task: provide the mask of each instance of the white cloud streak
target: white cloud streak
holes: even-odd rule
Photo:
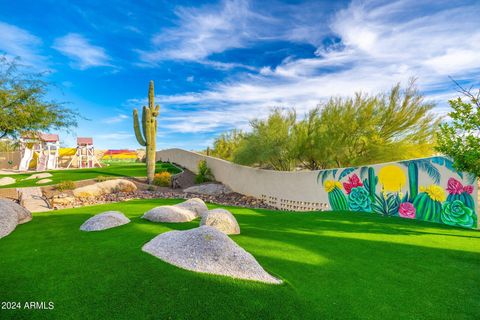
[[[4,54],[9,59],[15,58],[19,57],[21,59],[20,63],[27,65],[36,69],[43,69],[47,68],[47,58],[41,54],[40,49],[42,45],[41,39],[26,30],[13,25],[2,22],[0,22],[0,54]]]
[[[104,123],[111,124],[118,123],[122,122],[130,118],[128,116],[124,114],[118,114],[117,116],[106,118],[101,121]]]
[[[82,35],[74,33],[70,33],[55,40],[53,47],[55,49],[72,60],[71,67],[83,70],[93,67],[104,66],[112,66],[110,62],[111,58],[107,54],[104,48],[93,45]]]
[[[296,108],[299,113],[305,112],[331,96],[350,95],[359,91],[374,93],[387,90],[397,82],[405,83],[413,76],[418,77],[419,88],[426,92],[433,90],[442,92],[442,98],[449,93],[456,96],[448,76],[471,80],[480,77],[480,20],[475,17],[480,10],[480,5],[466,5],[414,13],[415,2],[409,0],[382,4],[378,2],[368,3],[355,1],[330,19],[329,32],[341,39],[340,45],[327,48],[319,44],[314,58],[288,59],[276,67],[266,66],[259,71],[211,85],[209,89],[199,92],[157,97],[157,101],[171,108],[169,114],[164,114],[165,129],[180,132],[211,132],[230,127],[245,127],[252,118],[265,116],[271,107],[279,106]],[[196,51],[195,56],[175,56],[164,51],[157,52],[161,57],[200,59],[217,50],[223,50],[258,39],[254,34],[244,39],[232,39],[231,45],[203,47]],[[204,45],[203,39],[186,32],[178,39],[178,46],[188,51],[198,45]],[[228,32],[238,33],[237,28],[220,28],[221,21],[216,20],[211,23],[221,30],[222,37],[227,37]],[[208,20],[213,13],[200,16],[185,15],[196,21]],[[326,30],[321,30],[303,41],[310,43]],[[445,114],[445,104],[438,109],[439,114]],[[432,100],[439,98],[438,92],[432,97],[426,97]],[[185,28],[193,32],[194,27],[187,24]],[[289,39],[285,32],[284,37]]]

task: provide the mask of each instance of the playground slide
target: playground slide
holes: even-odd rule
[[[45,171],[46,167],[46,161],[47,163],[46,155],[42,153],[39,156],[38,160],[37,158],[37,165],[36,170],[39,171]]]
[[[48,156],[47,165],[47,170],[49,170],[56,169],[56,157],[54,156]]]
[[[33,156],[33,150],[29,148],[25,148],[23,157],[22,158],[19,165],[19,171],[27,171],[29,168],[30,161],[32,160]]]

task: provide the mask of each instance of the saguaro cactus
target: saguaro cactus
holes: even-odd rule
[[[148,96],[148,107],[143,105],[142,118],[142,130],[140,126],[138,114],[138,110],[134,109],[133,113],[134,129],[136,138],[139,144],[146,147],[147,180],[150,185],[153,180],[155,172],[156,154],[156,144],[157,122],[157,117],[159,114],[160,105],[154,106],[154,82],[150,80]]]

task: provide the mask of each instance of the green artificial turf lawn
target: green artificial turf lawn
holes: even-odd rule
[[[175,203],[179,200],[137,200],[128,202],[34,214],[33,221],[18,227],[12,234],[0,240],[0,301],[54,301],[55,310],[0,310],[0,319],[283,319],[477,319],[480,312],[480,232],[397,218],[387,218],[365,213],[339,212],[295,213],[239,208],[230,208],[240,224],[242,233],[231,238],[252,254],[268,272],[284,280],[284,284],[279,286],[191,272],[177,268],[141,251],[142,246],[158,234],[175,229],[188,229],[198,226],[198,220],[181,224],[158,224],[140,219],[141,214],[154,206]],[[90,216],[106,210],[120,210],[132,219],[130,224],[100,232],[81,232],[78,227]]]
[[[118,177],[146,177],[146,167],[145,163],[124,162],[122,163],[113,163],[108,166],[104,166],[100,168],[94,168],[58,170],[47,171],[54,176],[47,178],[53,181],[42,185],[42,186],[47,185],[56,184],[62,181],[78,181],[82,180],[93,179],[99,176]],[[6,175],[0,175],[0,178],[8,176],[17,179],[16,183],[0,187],[1,188],[14,188],[21,187],[40,186],[36,183],[38,179],[23,180],[23,179],[39,172],[30,172],[26,174]],[[181,172],[182,170],[169,163],[158,162],[156,166],[156,172],[167,171],[173,174]]]

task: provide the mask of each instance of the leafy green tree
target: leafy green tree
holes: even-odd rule
[[[437,150],[451,157],[454,161],[454,165],[457,170],[471,172],[480,178],[480,88],[476,94],[471,89],[467,90],[463,88],[456,82],[463,96],[449,101],[452,111],[448,114],[451,119],[450,122],[441,123],[437,138],[438,145]]]
[[[320,116],[322,112],[318,106],[307,113],[303,120],[296,123],[293,130],[293,148],[295,156],[301,167],[311,170],[315,170],[335,166],[334,155],[339,150],[332,150],[333,144],[331,143],[327,124],[322,123]]]
[[[244,133],[240,130],[235,129],[222,134],[214,140],[213,147],[210,151],[209,155],[231,161],[233,160],[233,154],[238,148],[241,142],[244,138]]]
[[[257,165],[264,168],[287,171],[291,170],[295,167],[296,161],[294,153],[293,134],[293,130],[296,120],[296,115],[294,111],[283,112],[281,109],[274,109],[266,120],[262,120],[256,119],[251,122],[252,131],[246,135],[239,145],[238,149],[234,152],[233,159],[236,163],[247,165]]]
[[[21,72],[15,60],[11,61],[4,57],[0,57],[0,139],[9,136],[14,138],[24,131],[40,131],[52,129],[67,128],[77,125],[79,114],[72,110],[57,102],[48,100],[47,96],[50,85],[47,81],[43,80],[43,75],[39,74],[25,73]]]
[[[424,101],[424,97],[418,91],[413,80],[406,89],[402,90],[400,84],[395,85],[388,93],[372,96],[356,94],[354,98],[332,98],[321,110],[320,119],[326,139],[321,140],[325,143],[323,147],[328,153],[324,162],[329,166],[343,167],[406,159],[427,156],[433,154],[435,131],[438,126],[439,120],[433,115],[431,111],[435,105]]]
[[[398,83],[388,92],[372,96],[360,93],[350,98],[334,97],[311,111],[299,122],[294,111],[284,112],[275,108],[267,120],[255,120],[251,122],[252,131],[244,136],[237,145],[230,142],[228,152],[235,163],[254,165],[277,170],[293,170],[297,165],[311,170],[352,166],[409,159],[428,156],[434,153],[435,133],[439,121],[431,112],[435,104],[426,102],[412,80],[404,91]],[[231,140],[220,137],[218,141]]]

